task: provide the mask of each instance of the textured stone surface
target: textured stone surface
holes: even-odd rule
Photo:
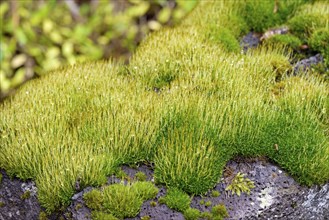
[[[296,181],[280,168],[263,158],[259,158],[255,160],[247,160],[241,159],[229,161],[225,169],[231,172],[226,172],[218,185],[213,188],[221,193],[218,197],[211,197],[211,189],[206,195],[200,196],[193,196],[191,203],[191,207],[196,208],[202,211],[210,211],[212,206],[222,203],[227,207],[230,217],[226,219],[292,219],[304,219],[325,220],[329,219],[329,183],[322,186],[314,186],[310,188],[299,185]],[[17,179],[10,180],[2,170],[4,177],[0,187],[0,200],[6,204],[0,208],[0,220],[38,219],[38,216],[41,209],[36,197],[37,189],[32,181],[27,182],[23,182]],[[91,220],[91,212],[85,205],[83,199],[83,194],[91,190],[93,187],[88,187],[72,196],[72,204],[62,213],[55,213],[48,219],[58,219],[60,215],[65,219],[86,220]],[[182,213],[169,209],[165,204],[158,204],[154,207],[150,206],[151,199],[143,203],[140,213],[136,218],[129,218],[136,220],[144,216],[149,216],[153,219],[160,219],[183,220],[184,218]],[[251,190],[250,196],[244,193],[241,196],[233,195],[225,190],[233,176],[238,172],[245,173],[247,178],[251,179],[255,184],[255,188]],[[149,181],[153,181],[153,170],[144,164],[135,169],[125,166],[121,168],[133,179],[138,171],[146,173]],[[159,185],[159,192],[154,201],[158,202],[158,199],[166,194],[166,188]],[[108,184],[118,183],[122,180],[111,175],[108,179]],[[31,198],[24,200],[21,199],[21,195],[27,190],[31,191]],[[205,202],[211,201],[211,205],[206,208],[205,204],[200,204],[201,199]]]
[[[311,57],[298,61],[294,66],[294,73],[296,73],[300,71],[306,71],[312,67],[314,65],[316,65],[324,62],[323,57],[321,54],[316,54],[318,55],[312,56]]]
[[[0,205],[0,220],[20,220],[33,219],[37,219],[40,211],[40,206],[38,202],[36,194],[37,194],[37,189],[35,186],[34,182],[30,181],[24,182],[16,178],[10,179],[6,173],[2,170],[0,171],[3,176],[2,180],[0,184],[0,203],[3,205]],[[25,199],[21,198],[23,194],[28,191],[30,192],[30,197]]]
[[[248,49],[252,48],[256,48],[259,45],[260,41],[260,35],[256,33],[251,32],[249,33],[241,39],[240,44],[241,47],[244,53],[246,53]]]

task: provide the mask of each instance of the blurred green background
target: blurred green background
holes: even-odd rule
[[[64,65],[93,60],[113,58],[126,62],[140,41],[150,32],[159,30],[163,25],[173,25],[177,23],[196,6],[198,0],[5,0],[0,3],[0,25],[1,29],[0,36],[0,60],[1,64],[0,77],[0,100],[10,93],[15,88],[28,80],[39,76]]]

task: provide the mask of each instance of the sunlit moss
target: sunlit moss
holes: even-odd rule
[[[9,173],[23,179],[34,179],[38,188],[38,199],[48,212],[69,204],[76,190],[75,186],[78,181],[81,187],[102,185],[107,181],[106,176],[113,174],[120,165],[147,161],[154,162],[156,181],[192,194],[205,193],[218,182],[225,164],[233,155],[252,156],[267,156],[278,163],[300,182],[308,185],[323,183],[329,180],[329,166],[328,113],[329,103],[328,84],[313,76],[297,74],[288,78],[290,53],[281,46],[266,45],[243,54],[226,51],[222,45],[210,41],[209,36],[202,27],[218,21],[231,32],[232,36],[237,37],[243,27],[232,30],[226,25],[228,14],[238,16],[236,7],[243,1],[203,1],[180,26],[164,29],[151,35],[144,41],[126,66],[108,61],[88,63],[67,67],[25,84],[16,94],[1,104],[0,131],[0,167]],[[102,193],[107,196],[106,208],[115,206],[118,200],[122,201],[122,192],[136,196],[135,187],[117,186]],[[132,200],[127,197],[126,202],[136,202],[133,207],[140,207],[140,199]],[[154,197],[157,191],[147,191],[147,199]],[[136,214],[140,209],[134,208],[128,215]],[[149,186],[141,185],[143,189]],[[277,78],[281,81],[279,86]]]

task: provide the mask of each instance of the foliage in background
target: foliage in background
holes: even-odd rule
[[[1,67],[0,74],[0,94],[3,94],[30,78],[42,75],[63,65],[91,60],[106,59],[111,57],[126,56],[135,49],[140,40],[151,31],[157,30],[163,25],[176,23],[196,6],[197,0],[186,1],[182,0],[155,0],[151,1],[139,0],[103,0],[93,4],[87,1],[81,1],[81,5],[75,5],[79,11],[75,12],[63,1],[40,1],[27,0],[23,1],[2,1],[0,5],[0,18],[2,22],[0,35],[1,39],[0,56]],[[73,0],[69,0],[69,4],[75,2]]]

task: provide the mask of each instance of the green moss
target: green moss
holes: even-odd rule
[[[302,5],[305,1],[301,0],[291,1],[277,1],[267,0],[263,1],[253,0],[247,0],[246,3],[241,6],[241,13],[246,21],[250,28],[257,32],[262,32],[268,29],[268,28],[276,26],[284,23],[291,14],[296,10],[297,6]],[[275,5],[277,2],[277,9],[275,13]]]
[[[25,84],[16,94],[0,105],[1,154],[0,165],[8,174],[24,179],[34,179],[38,188],[38,198],[42,206],[49,212],[68,205],[75,192],[75,184],[78,178],[83,186],[100,186],[106,182],[106,177],[113,174],[115,168],[124,164],[131,164],[147,161],[154,164],[154,177],[156,181],[192,194],[202,194],[208,192],[217,182],[227,161],[236,155],[249,156],[266,156],[283,167],[301,183],[309,185],[327,182],[329,178],[328,138],[328,85],[315,77],[298,74],[294,77],[287,78],[289,55],[281,46],[262,46],[243,55],[228,52],[224,47],[209,40],[206,32],[213,27],[227,28],[236,39],[240,28],[233,30],[229,24],[229,16],[240,16],[239,10],[251,6],[250,18],[263,22],[262,29],[276,20],[272,17],[274,2],[249,1],[203,1],[180,26],[160,30],[149,36],[134,54],[127,67],[128,74],[122,74],[122,65],[111,62],[88,63],[67,67]],[[108,190],[116,195],[107,198],[108,207],[123,199],[119,192],[124,192],[124,198],[133,210],[129,214],[136,213],[142,200],[129,184],[128,188]],[[286,85],[279,95],[273,94],[277,76]],[[277,1],[284,5],[298,1]],[[281,14],[280,6],[276,14]]]
[[[299,48],[302,44],[301,40],[297,37],[293,35],[289,34],[286,34],[282,35],[276,35],[272,37],[265,41],[268,43],[275,44],[281,44],[287,46],[292,49],[295,50],[299,50]]]
[[[157,195],[158,189],[150,182],[136,182],[130,185],[116,184],[106,186],[103,190],[103,198],[102,202],[103,206],[103,210],[112,214],[116,217],[120,218],[131,217],[135,217],[138,213],[142,205],[143,201],[153,198]],[[98,206],[94,206],[98,209],[99,210]]]
[[[1,201],[0,204],[0,208],[5,206],[5,203]]]
[[[227,52],[236,52],[236,53],[240,51],[240,46],[238,41],[231,32],[231,31],[225,28],[220,28],[219,31],[218,36],[218,40],[223,47]]]
[[[199,118],[198,113],[194,109],[182,104],[183,105],[173,109],[161,120],[162,128],[159,132],[159,145],[157,153],[154,159],[155,163],[154,177],[156,181],[165,183],[170,187],[177,187],[188,193],[202,194],[206,192],[217,183],[219,175],[224,164],[220,164],[216,158],[218,158],[220,153],[211,140],[213,130],[212,132],[210,129],[201,130],[202,119]],[[206,163],[202,161],[208,161]]]
[[[131,187],[135,192],[137,196],[143,200],[148,200],[156,197],[157,194],[159,190],[158,189],[153,183],[149,182],[142,181],[144,182],[137,182],[133,183]]]
[[[39,214],[39,215],[38,219],[41,220],[48,220],[47,214],[45,212],[41,211]]]
[[[140,171],[136,173],[135,178],[139,181],[146,181],[147,177],[145,173]]]
[[[218,27],[218,25],[212,25],[214,26],[210,26],[208,32],[208,37],[207,37],[211,42],[218,43],[225,51],[230,52],[238,52],[240,51],[240,47],[239,43],[234,35],[229,29],[221,27]]]
[[[127,179],[128,178],[128,174],[121,169],[119,167],[115,173],[116,177],[120,179]]]
[[[229,217],[227,210],[224,204],[221,204],[217,205],[213,207],[212,206],[211,213],[212,213],[214,217],[219,217],[217,218],[221,217],[224,218]]]
[[[211,192],[211,196],[214,197],[219,197],[220,196],[220,192],[216,190],[212,190]]]
[[[254,182],[249,179],[244,177],[246,175],[239,172],[239,173],[236,174],[229,185],[227,186],[225,190],[230,191],[231,191],[232,195],[236,194],[240,197],[241,193],[245,193],[250,194],[250,190],[255,187],[254,184]]]
[[[104,212],[98,211],[92,211],[91,215],[92,219],[93,220],[120,220],[112,215],[112,214]]]
[[[329,30],[327,26],[326,28],[322,28],[318,29],[313,33],[308,41],[310,46],[312,49],[312,50],[321,52],[321,53],[324,57],[325,63],[328,68],[329,66]]]
[[[209,220],[213,220],[213,217],[212,213],[208,212],[202,212],[200,218],[202,219]]]
[[[200,200],[199,204],[200,202],[200,205],[204,205],[205,204],[205,200],[201,199],[203,200]]]
[[[149,216],[145,216],[141,217],[141,220],[151,220],[151,217]]]
[[[166,195],[159,200],[159,202],[164,203],[170,208],[178,211],[183,212],[187,209],[189,208],[191,200],[189,196],[187,194],[180,190],[176,188],[169,188]]]
[[[29,199],[31,196],[31,192],[28,190],[26,191],[21,195],[21,199],[24,200]]]
[[[75,207],[76,212],[77,211],[83,207],[81,203],[78,203]]]
[[[191,208],[189,208],[185,210],[184,214],[184,218],[187,220],[198,220],[200,218],[201,214],[199,210],[197,209]]]
[[[98,189],[94,189],[88,192],[83,195],[83,198],[88,208],[95,210],[102,210],[103,202],[103,196],[101,192],[102,191],[96,190]]]
[[[315,29],[317,29],[325,26],[325,22],[324,24],[325,19],[324,15],[318,14],[320,15],[314,14],[300,14],[302,15],[297,15],[290,19],[288,22],[289,27],[292,34],[296,35],[299,39],[301,39],[303,43],[306,43],[308,38],[311,36]]]
[[[272,55],[272,57],[270,61],[269,62],[270,66],[272,67],[272,71],[276,74],[276,80],[279,80],[289,72],[292,70],[292,66],[287,58],[287,57],[280,55]]]
[[[212,203],[211,201],[207,201],[206,203],[205,201],[205,207],[209,207],[213,204]]]
[[[116,217],[121,218],[130,217],[134,217],[139,213],[143,200],[137,195],[135,190],[133,190],[131,186],[126,186],[122,184],[114,184],[106,187],[103,191],[104,200],[103,203],[105,209]]]
[[[155,201],[151,201],[150,204],[152,207],[156,207],[157,206],[157,202]]]
[[[0,185],[2,183],[2,179],[3,177],[2,173],[0,173]]]

